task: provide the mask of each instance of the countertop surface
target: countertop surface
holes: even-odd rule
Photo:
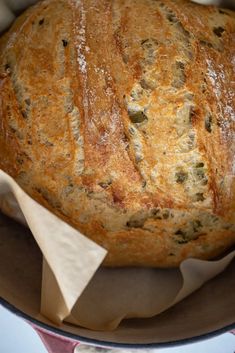
[[[37,335],[31,327],[25,322],[1,306],[0,307],[0,353],[48,353]],[[154,352],[163,353],[235,353],[235,335],[228,333],[216,337],[196,343],[172,348],[155,349],[143,350],[145,352],[156,353]],[[140,352],[140,350],[116,349],[108,349],[81,345],[76,348],[75,353],[83,352],[86,353],[109,353]]]

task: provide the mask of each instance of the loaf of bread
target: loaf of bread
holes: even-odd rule
[[[235,244],[235,65],[235,12],[210,6],[206,7],[183,0],[46,0],[31,8],[18,18],[12,28],[0,39],[0,168],[9,173],[30,196],[109,251],[103,265],[110,266],[142,266],[165,267],[178,266],[185,258],[193,257],[210,260]]]

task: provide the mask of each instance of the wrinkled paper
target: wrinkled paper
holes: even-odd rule
[[[104,268],[100,266],[107,253],[106,250],[86,237],[50,212],[27,195],[10,176],[0,170],[0,207],[5,213],[23,223],[28,225],[43,255],[43,268],[41,302],[41,314],[58,325],[64,321],[87,328],[95,330],[114,330],[124,318],[143,318],[152,317],[164,311],[177,303],[198,289],[205,283],[223,271],[235,257],[235,251],[232,251],[222,258],[215,261],[208,261],[193,259],[188,259],[182,262],[179,268],[175,269],[131,268]]]

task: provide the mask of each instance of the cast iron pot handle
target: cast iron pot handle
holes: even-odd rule
[[[51,332],[49,332],[31,323],[30,324],[35,331],[36,331],[48,352],[49,353],[74,353],[75,348],[79,345],[79,342],[68,338],[66,338]]]

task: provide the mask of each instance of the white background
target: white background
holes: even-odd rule
[[[0,353],[47,353],[43,345],[34,330],[23,320],[14,315],[1,306],[0,307]],[[235,353],[235,336],[231,334],[227,333],[217,337],[197,343],[187,345],[174,348],[154,349],[150,352],[167,353]],[[83,346],[77,349],[77,353],[84,352],[90,350]],[[117,352],[129,352],[125,349],[117,350]]]

